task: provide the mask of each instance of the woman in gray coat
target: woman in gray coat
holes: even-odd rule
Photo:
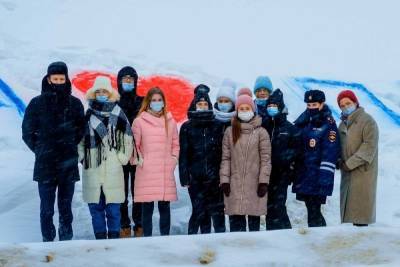
[[[339,127],[341,146],[341,160],[339,164],[342,176],[340,192],[341,220],[342,223],[352,223],[356,226],[366,226],[376,221],[376,197],[378,166],[378,146],[379,132],[377,124],[373,118],[360,107],[356,96],[351,90],[341,91],[337,98],[338,104],[342,111],[342,121]]]
[[[260,227],[260,216],[266,214],[267,210],[267,194],[271,168],[271,147],[267,131],[261,127],[262,120],[260,116],[255,115],[255,105],[251,97],[247,95],[241,95],[237,98],[236,107],[237,115],[233,118],[232,125],[225,132],[223,143],[223,151],[220,172],[220,177],[221,187],[224,194],[225,213],[229,215],[230,227],[230,232],[241,231],[246,231],[246,214],[248,218],[248,226],[250,231],[259,231]]]

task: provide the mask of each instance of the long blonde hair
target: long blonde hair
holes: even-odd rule
[[[147,111],[150,109],[150,105],[153,95],[157,94],[161,95],[162,99],[164,103],[164,107],[161,112],[161,116],[164,116],[165,123],[165,127],[167,135],[168,135],[168,120],[167,116],[168,112],[167,108],[167,104],[166,100],[165,95],[161,89],[157,87],[153,87],[155,88],[151,88],[147,93],[142,103],[141,107],[139,111],[138,116],[143,112]]]

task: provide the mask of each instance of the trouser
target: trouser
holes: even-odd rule
[[[165,235],[169,235],[170,231],[171,220],[170,207],[170,202],[168,201],[158,201],[158,207],[160,215],[159,228],[160,226],[160,234],[164,236]],[[144,202],[146,203],[142,203],[142,218],[143,232],[144,236],[152,236],[152,232],[153,226],[152,220],[154,208],[154,202]]]
[[[286,182],[276,184],[270,184],[268,192],[268,199],[266,221],[266,229],[269,230],[290,229],[291,225],[289,217],[287,213],[286,203],[287,197],[287,191],[288,183]]]
[[[305,199],[305,204],[307,208],[308,216],[308,226],[311,227],[321,227],[326,226],[326,222],[322,214],[321,209],[321,201],[316,197],[310,196]]]
[[[58,232],[60,241],[71,240],[73,236],[73,231],[72,226],[73,216],[71,207],[75,186],[75,182],[68,182],[60,183],[55,181],[48,183],[38,183],[38,187],[40,199],[40,220],[42,236],[44,242],[54,241],[56,234],[56,230],[53,221],[54,211],[54,207],[56,196],[56,190],[57,192],[57,202],[59,214],[59,225]]]
[[[230,217],[229,215],[230,228],[230,232],[246,232],[246,215],[231,215]],[[259,231],[260,229],[260,216],[254,216],[248,215],[247,218],[247,222],[249,230],[250,231]]]
[[[132,200],[132,207],[131,214],[135,229],[142,227],[142,207],[141,203],[134,203],[134,190],[135,176],[136,166],[128,164],[129,165],[123,166],[124,178],[125,201],[121,204],[120,208],[121,214],[121,228],[131,228],[131,221],[129,217],[128,205],[129,203],[128,197],[129,195],[129,191],[131,192]]]
[[[191,185],[188,190],[191,201],[192,207],[192,212],[191,216],[189,220],[188,230],[188,234],[197,234],[199,230],[202,234],[211,233],[211,220],[213,224],[214,230],[217,233],[226,232],[225,223],[225,216],[223,210],[223,199],[221,202],[221,209],[218,208],[220,200],[215,198],[213,195],[209,195],[211,191],[211,193],[220,193],[218,187],[214,190],[207,190],[200,185]]]
[[[353,226],[362,227],[366,227],[369,225],[367,224],[360,224],[354,223]]]
[[[104,234],[108,232],[109,234],[115,238],[119,237],[120,227],[120,203],[112,203],[106,204],[106,199],[102,189],[101,191],[99,203],[90,203],[88,204],[90,212],[92,219],[92,224],[94,233],[96,237],[100,234]]]

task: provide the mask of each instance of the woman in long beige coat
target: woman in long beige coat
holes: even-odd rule
[[[347,90],[342,92],[338,96],[338,103],[342,111],[342,121],[339,127],[342,154],[340,165],[342,177],[340,191],[341,219],[342,223],[352,223],[356,226],[366,226],[376,221],[376,198],[378,167],[378,146],[379,132],[377,124],[374,119],[359,106],[358,99],[352,91]]]
[[[233,119],[232,126],[225,131],[223,142],[223,152],[220,173],[220,177],[221,187],[224,194],[225,213],[229,215],[230,227],[230,232],[241,231],[246,231],[246,214],[248,217],[248,226],[250,231],[259,231],[260,227],[260,216],[266,214],[267,210],[267,195],[271,166],[270,160],[271,150],[270,141],[267,131],[261,127],[262,118],[255,114],[255,106],[251,97],[247,95],[240,95],[237,100],[236,105],[237,114]]]

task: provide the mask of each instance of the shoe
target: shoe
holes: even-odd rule
[[[131,229],[130,227],[128,228],[122,228],[120,231],[120,238],[130,238],[131,236]]]
[[[96,240],[108,239],[107,238],[107,233],[103,232],[98,232],[100,233],[95,233],[95,236]]]
[[[120,237],[120,232],[108,232],[108,239],[119,239]]]
[[[143,228],[141,227],[135,227],[134,230],[134,237],[143,237],[144,235]]]

